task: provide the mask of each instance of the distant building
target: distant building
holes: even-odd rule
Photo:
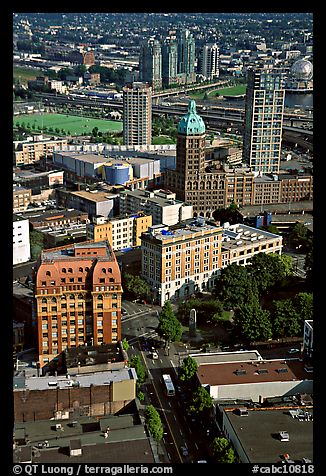
[[[283,117],[285,93],[284,72],[271,68],[262,68],[258,69],[249,69],[248,74],[248,81],[246,93],[245,126],[243,149],[243,159],[251,168],[255,174],[265,174],[267,173],[278,174],[280,167]]]
[[[13,211],[14,213],[26,210],[31,201],[31,190],[21,186],[14,185],[13,188]]]
[[[151,87],[153,91],[155,91],[162,88],[162,62],[161,45],[159,41],[151,38],[143,43],[141,46],[139,60],[139,78],[141,82],[148,83]]]
[[[118,210],[119,194],[110,192],[103,190],[83,190],[71,192],[64,190],[59,190],[57,196],[58,200],[58,204],[63,206],[66,208],[72,208],[87,213],[90,218],[97,215],[102,215],[110,218],[118,214]]]
[[[14,214],[13,217],[13,265],[15,265],[29,261],[31,257],[30,241],[29,234],[29,220],[23,217]]]
[[[13,160],[13,165],[15,166],[28,165],[37,162],[41,159],[45,157],[51,157],[55,148],[63,148],[67,146],[67,139],[46,139],[41,135],[34,135],[31,140],[21,141],[14,141]]]
[[[108,240],[109,243],[114,251],[129,248],[141,246],[141,234],[147,231],[152,224],[152,216],[140,213],[135,215],[118,217],[108,220],[99,216],[93,217],[92,222],[87,225],[87,239],[96,241]]]
[[[157,190],[153,191],[141,190],[128,191],[127,189],[120,192],[119,202],[120,200],[120,214],[135,214],[142,212],[147,215],[152,215],[153,225],[161,224],[168,225],[174,225],[181,221],[188,219],[192,217],[192,206],[176,199],[176,194],[166,190]]]
[[[128,146],[133,145],[150,145],[152,141],[152,89],[147,83],[135,82],[127,85],[123,88],[123,138],[124,144]]]
[[[193,83],[196,81],[195,64],[195,41],[193,36],[189,29],[183,29],[178,31],[177,35],[178,53],[178,73],[184,77],[185,84]]]
[[[154,226],[141,236],[142,248],[142,276],[149,283],[155,300],[162,306],[167,300],[176,299],[183,299],[197,291],[208,290],[214,287],[221,267],[221,255],[222,227],[198,219],[193,221],[188,221],[170,229],[161,225]]]
[[[170,38],[166,38],[162,46],[162,83],[164,88],[168,88],[173,85],[178,83],[178,49],[176,41]]]
[[[81,243],[45,251],[41,255],[37,266],[35,284],[35,291],[38,337],[38,354],[41,367],[48,365],[55,358],[67,347],[75,347],[79,345],[118,342],[121,338],[121,295],[122,291],[120,270],[114,254],[106,241],[95,243]]]
[[[304,325],[303,345],[303,349],[304,357],[311,362],[312,362],[313,354],[313,320],[305,320]]]
[[[206,78],[210,80],[215,79],[219,77],[219,46],[215,43],[210,43],[203,46],[202,50],[201,69],[201,74]]]
[[[67,91],[67,87],[64,83],[64,81],[56,80],[50,80],[49,83],[50,88],[61,94],[65,94]]]

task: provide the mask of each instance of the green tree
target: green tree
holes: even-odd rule
[[[302,321],[307,320],[313,320],[313,294],[311,293],[301,292],[303,293],[298,293],[293,299],[293,304],[296,311],[302,320]]]
[[[215,437],[212,443],[212,452],[215,458],[217,463],[235,463],[236,458],[235,455],[234,451],[230,444],[229,440],[223,437]]]
[[[239,216],[237,211],[238,207],[233,203],[227,208],[219,208],[213,212],[213,217],[217,222],[218,220],[222,226],[225,222],[229,222],[231,224],[233,224],[238,223],[239,219]]]
[[[194,393],[192,397],[191,401],[189,405],[189,411],[192,413],[197,414],[197,415],[201,413],[206,409],[207,409],[211,408],[213,404],[213,400],[209,393],[204,387],[200,386]]]
[[[148,405],[145,411],[145,422],[151,435],[157,442],[161,440],[163,436],[163,427],[161,419],[159,414],[157,410],[155,409],[153,405]]]
[[[271,318],[273,329],[273,337],[276,338],[292,337],[297,336],[302,334],[303,323],[302,319],[298,313],[291,299],[285,299],[281,300],[273,300],[271,308]]]
[[[248,300],[248,296],[258,293],[256,284],[252,279],[248,267],[241,266],[234,263],[221,270],[220,278],[219,278],[214,292],[221,301],[226,305],[233,308],[239,307]]]
[[[187,356],[183,361],[182,365],[180,369],[180,380],[184,382],[189,380],[193,378],[197,371],[198,367],[197,363],[191,356]]]
[[[122,345],[123,349],[127,352],[129,348],[129,344],[125,336],[122,340]]]
[[[278,254],[272,253],[267,254],[265,253],[259,253],[250,258],[250,273],[253,278],[256,282],[258,287],[259,292],[264,291],[274,286],[280,282],[286,277],[286,273],[289,265],[287,260],[285,259],[282,260]]]
[[[147,299],[150,295],[150,287],[146,281],[139,276],[135,276],[129,273],[125,273],[123,276],[123,287],[126,292],[132,297],[138,299]]]
[[[235,329],[243,338],[250,342],[259,341],[266,341],[272,337],[272,325],[271,325],[269,312],[261,308],[258,298],[254,297],[249,301],[241,305],[235,312],[233,320]]]
[[[279,235],[280,233],[279,229],[274,225],[270,224],[268,225],[262,225],[260,228],[260,229],[274,234],[278,234]]]
[[[290,232],[289,237],[291,245],[295,247],[295,248],[299,248],[307,244],[308,238],[308,230],[304,224],[300,223],[296,223]]]
[[[136,371],[139,384],[140,384],[144,383],[146,376],[146,372],[144,367],[139,356],[140,355],[134,355],[130,360],[130,367],[131,367],[135,368],[135,372]]]
[[[166,301],[163,307],[159,317],[159,324],[157,330],[158,335],[159,335],[165,339],[166,344],[180,340],[182,333],[182,328],[181,324],[176,317],[173,311],[170,301]]]
[[[289,277],[293,275],[293,271],[294,267],[293,260],[292,256],[284,254],[280,255],[278,255],[278,258],[281,262],[283,266],[283,272],[285,277]]]

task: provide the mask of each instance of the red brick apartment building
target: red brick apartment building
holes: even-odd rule
[[[94,345],[117,342],[121,339],[121,298],[122,290],[120,269],[114,254],[108,242],[104,241],[95,243],[91,242],[75,244],[42,252],[37,266],[35,290],[39,360],[41,368],[46,365],[66,348],[85,344]]]

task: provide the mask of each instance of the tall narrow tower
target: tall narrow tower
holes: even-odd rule
[[[143,82],[147,82],[154,90],[162,88],[162,56],[161,45],[159,41],[152,38],[142,44],[139,59],[139,66],[140,80]]]
[[[166,170],[165,181],[166,187],[176,193],[177,198],[193,205],[193,209],[196,214],[205,211],[205,185],[203,179],[205,175],[205,125],[201,117],[197,114],[195,101],[189,101],[187,114],[182,117],[178,125],[176,157],[176,170]]]
[[[177,60],[178,56],[177,45],[175,41],[170,38],[166,38],[162,46],[162,79],[163,87],[168,87],[172,85],[177,83],[177,67],[178,63]]]
[[[152,135],[152,91],[150,86],[146,83],[138,82],[128,83],[123,89],[123,140],[125,145],[151,145]]]
[[[185,84],[195,82],[196,78],[195,69],[195,41],[193,36],[189,30],[186,29],[179,32],[177,37],[178,39],[178,73],[184,75],[185,80]]]
[[[219,46],[215,43],[211,43],[203,46],[202,53],[202,62],[201,71],[203,75],[208,79],[213,79],[219,77]]]
[[[275,174],[279,173],[281,152],[282,128],[285,92],[284,85],[284,73],[275,69],[267,68],[265,69],[253,69],[248,71],[248,80],[246,97],[245,128],[243,150],[243,158],[257,175],[260,174],[270,173]]]

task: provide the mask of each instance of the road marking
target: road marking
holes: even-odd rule
[[[171,408],[171,403],[172,402],[168,401],[168,404]]]
[[[162,360],[163,359],[160,359],[161,365],[163,363]]]
[[[172,444],[174,444],[176,450],[181,463],[183,462],[182,456],[181,455],[177,444],[175,440],[173,432],[172,432],[170,424],[165,414],[166,411],[163,407],[160,397],[156,388],[156,386],[153,379],[152,380],[152,385],[160,405],[161,410],[165,417],[166,422],[170,432],[173,442]],[[146,359],[145,360],[143,351],[140,351],[141,354],[147,370],[149,375],[150,375],[150,371],[148,367]],[[168,455],[170,460],[171,460],[171,458],[168,453]],[[175,419],[176,421],[176,419],[175,415],[173,415]]]
[[[170,461],[171,459],[171,457],[169,453],[167,453],[167,455],[169,459]]]
[[[175,372],[176,376],[178,376],[177,370],[176,369],[172,360],[170,360],[170,362]]]
[[[173,416],[176,422],[176,420],[177,420],[175,415],[173,415]]]
[[[180,430],[180,435],[183,436],[183,434],[180,428],[179,432]]]
[[[199,450],[198,446],[195,442],[194,444],[197,450]]]
[[[192,434],[192,432],[190,428],[188,428],[190,434]]]

